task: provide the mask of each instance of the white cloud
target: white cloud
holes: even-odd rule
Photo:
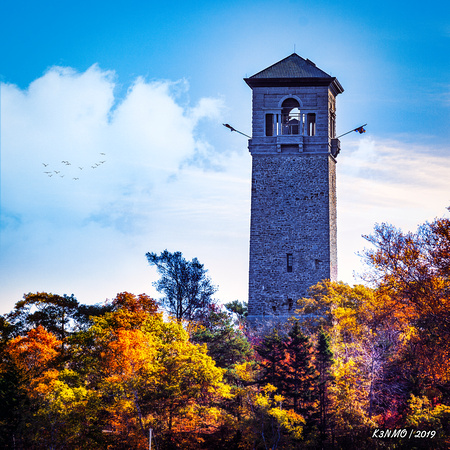
[[[365,137],[357,142],[341,142],[342,151],[338,158],[338,220],[339,278],[352,283],[352,272],[362,273],[361,259],[356,254],[369,245],[360,235],[371,234],[375,223],[387,222],[406,230],[414,231],[419,224],[445,214],[446,207],[450,205],[450,155],[445,150],[416,145],[406,144],[402,142]]]
[[[219,220],[225,223],[224,204],[236,201],[227,195],[246,195],[245,186],[241,194],[235,191],[248,177],[240,172],[231,183],[226,173],[231,164],[244,156],[214,156],[214,164],[209,161],[216,151],[201,134],[201,122],[218,123],[223,105],[223,99],[203,98],[193,105],[180,103],[188,88],[186,82],[155,81],[150,83],[139,77],[119,104],[114,97],[115,75],[93,66],[82,74],[67,68],[53,68],[23,91],[13,85],[2,84],[2,250],[1,255],[3,302],[2,309],[7,311],[25,292],[39,290],[76,294],[82,302],[100,301],[122,290],[151,291],[151,280],[145,257],[145,251],[186,250],[190,259],[201,254],[195,247],[207,242],[212,245],[206,226],[217,229]],[[216,175],[203,169],[215,168],[219,164],[225,172]],[[213,196],[219,196],[221,204],[216,210]]]
[[[37,290],[73,294],[83,303],[99,302],[124,290],[154,294],[151,283],[157,275],[146,265],[145,252],[180,249],[188,259],[196,257],[209,269],[214,283],[219,285],[218,297],[224,301],[247,298],[251,157],[245,150],[245,139],[223,131],[221,116],[226,107],[222,98],[204,98],[191,105],[188,101],[188,86],[186,82],[136,80],[120,102],[115,97],[115,75],[94,65],[82,74],[67,68],[53,68],[24,91],[13,85],[1,84],[2,214],[0,265],[2,302],[0,313],[9,311],[24,293]],[[360,236],[371,232],[375,222],[385,221],[406,229],[445,213],[450,201],[449,157],[444,149],[436,149],[367,137],[355,141],[342,139],[342,151],[338,158],[338,220],[339,278],[351,283],[353,270],[360,272],[360,261],[356,254],[367,244]],[[215,147],[208,138],[217,129],[224,134],[214,138]],[[237,144],[243,153],[228,151]]]
[[[186,89],[185,83],[157,82],[146,83],[141,77],[131,86],[125,99],[113,110],[114,73],[102,71],[95,65],[81,75],[68,68],[53,68],[42,77],[32,83],[26,92],[12,85],[2,85],[2,176],[4,187],[3,204],[6,211],[24,216],[42,215],[53,221],[52,211],[58,210],[76,221],[97,215],[108,209],[115,216],[123,209],[130,211],[142,201],[146,207],[151,195],[170,175],[177,172],[181,163],[206,147],[211,151],[207,143],[196,137],[196,128],[201,118],[217,118],[223,103],[216,99],[201,99],[195,107],[188,109],[179,105],[171,89],[181,84]],[[69,166],[61,161],[70,161]]]

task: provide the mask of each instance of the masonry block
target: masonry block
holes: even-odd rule
[[[331,151],[331,139],[336,149],[335,128],[335,97],[344,90],[335,77],[331,77],[313,64],[294,53],[281,61],[245,80],[253,90],[252,137],[249,141],[249,150],[252,156],[251,213],[249,281],[249,320],[254,323],[276,320],[285,321],[295,313],[295,301],[307,294],[309,287],[324,279],[337,279],[336,203],[336,160]]]

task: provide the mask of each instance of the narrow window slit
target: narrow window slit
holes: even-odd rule
[[[287,253],[286,259],[287,263],[287,272],[292,272],[293,268],[293,257],[292,253]]]

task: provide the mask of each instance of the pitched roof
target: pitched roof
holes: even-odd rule
[[[327,77],[332,78],[326,73],[317,67],[314,63],[308,59],[306,60],[294,53],[289,56],[265,69],[250,77],[251,79],[260,78],[325,78]]]
[[[337,93],[343,92],[343,89],[335,77],[332,77],[317,67],[313,62],[308,59],[304,59],[295,53],[289,56],[252,76],[244,79],[250,87],[261,86],[300,85],[333,85]]]

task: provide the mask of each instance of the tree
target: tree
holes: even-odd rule
[[[316,366],[320,374],[319,393],[320,431],[323,439],[326,428],[326,411],[328,407],[331,412],[339,441],[353,443],[352,430],[357,430],[362,436],[367,430],[367,426],[374,422],[376,415],[380,421],[386,417],[404,394],[404,387],[401,380],[388,376],[388,370],[392,362],[392,356],[402,348],[402,331],[404,323],[401,312],[393,310],[391,298],[378,290],[359,285],[353,287],[341,282],[322,281],[311,288],[311,298],[299,300],[300,310],[307,312],[304,322],[308,324],[310,319],[310,311],[318,311],[310,328],[315,329],[319,323],[324,327],[317,330]],[[334,356],[333,365],[331,352]]]
[[[206,312],[209,305],[213,303],[212,295],[216,292],[217,288],[212,285],[211,281],[207,276],[203,265],[195,257],[191,261],[187,261],[180,252],[171,253],[165,250],[159,256],[155,253],[147,253],[146,256],[150,264],[156,266],[157,270],[161,277],[157,282],[153,283],[157,290],[165,295],[160,302],[163,307],[178,321],[186,320],[190,321],[198,319]]]
[[[316,349],[316,368],[319,374],[318,384],[319,402],[319,410],[320,420],[319,427],[321,439],[323,442],[325,440],[328,423],[328,416],[329,412],[328,409],[330,401],[329,396],[329,388],[333,379],[331,371],[331,367],[333,362],[333,354],[330,347],[330,337],[322,328],[319,331]]]
[[[283,405],[284,397],[276,394],[276,388],[270,384],[266,384],[254,398],[255,419],[256,419],[254,426],[259,432],[252,446],[254,448],[261,448],[274,450],[278,448],[299,448],[299,442],[303,437],[303,430],[305,422],[304,418],[293,410],[284,408]]]
[[[247,302],[241,302],[238,300],[234,300],[233,302],[229,302],[224,305],[226,309],[235,315],[237,319],[237,322],[240,328],[243,329],[245,328],[246,319],[248,315],[248,306]]]
[[[333,405],[333,420],[335,428],[335,434],[340,448],[369,448],[368,446],[363,446],[364,442],[370,434],[370,429],[376,426],[376,423],[368,418],[367,410],[368,406],[367,392],[362,385],[363,375],[354,360],[350,359],[345,362],[341,359],[336,359],[333,368],[334,382],[330,387],[330,395]]]
[[[313,350],[308,337],[301,332],[299,322],[295,321],[291,329],[288,334],[288,339],[285,344],[285,348],[286,358],[282,365],[281,375],[283,380],[283,391],[285,395],[293,400],[293,407],[295,412],[301,412],[304,416],[309,415],[315,406],[316,386],[317,375],[314,367],[312,363],[313,355]]]
[[[57,378],[61,363],[59,358],[62,342],[53,334],[46,330],[42,326],[32,329],[24,336],[19,336],[6,343],[2,357],[0,372],[3,378],[4,373],[9,379],[12,374],[15,379],[15,393],[20,401],[12,402],[12,406],[19,408],[10,412],[10,418],[20,417],[15,426],[17,435],[13,438],[26,448],[30,443],[28,437],[36,433],[34,439],[44,447],[51,448],[50,442],[53,437],[45,433],[38,433],[44,422],[40,420],[39,410],[44,402],[45,392],[52,381]]]
[[[172,448],[199,448],[202,437],[211,435],[221,423],[223,413],[218,402],[228,395],[229,388],[222,382],[223,370],[218,368],[207,352],[206,346],[193,344],[182,324],[172,320],[164,321],[162,314],[157,312],[155,303],[145,295],[136,296],[129,293],[121,293],[111,302],[113,310],[93,319],[93,325],[89,330],[80,332],[71,339],[72,349],[71,368],[83,378],[87,390],[97,393],[99,400],[95,416],[99,427],[108,431],[113,448],[147,448],[148,428],[153,428],[160,450]]]
[[[365,251],[364,256],[369,269],[366,278],[376,286],[377,291],[390,301],[392,314],[400,325],[405,337],[405,344],[396,356],[396,366],[403,369],[402,378],[409,381],[411,394],[422,395],[426,391],[438,390],[449,401],[448,386],[450,382],[450,349],[448,345],[450,335],[450,218],[439,218],[430,223],[426,223],[420,226],[417,231],[404,233],[391,225],[385,224],[377,225],[373,234],[365,237],[374,247]]]
[[[275,327],[270,333],[263,337],[262,341],[257,345],[255,346],[255,350],[261,358],[260,363],[261,370],[258,382],[262,386],[266,384],[271,384],[281,391],[283,383],[282,367],[285,359],[285,339]]]
[[[247,317],[248,313],[248,306],[247,302],[241,302],[238,300],[234,300],[234,301],[224,304],[225,308],[231,312],[235,313],[239,318],[240,320],[244,320]]]
[[[219,309],[216,305],[212,305],[208,315],[196,329],[192,334],[191,338],[193,342],[207,345],[208,353],[214,360],[219,368],[227,369],[228,375],[235,364],[239,364],[249,359],[252,355],[252,350],[250,344],[242,331],[233,325],[232,319],[228,313]]]
[[[433,430],[433,448],[438,449],[445,449],[449,448],[450,440],[450,406],[442,405],[433,406],[432,402],[426,397],[417,397],[412,394],[408,404],[406,420],[406,426],[413,427],[413,429],[426,430]],[[415,444],[420,444],[415,448],[421,448],[419,439],[415,439]]]
[[[86,305],[80,304],[73,294],[69,296],[65,294],[60,295],[43,292],[25,294],[22,299],[16,303],[13,311],[12,311],[3,318],[3,322],[0,326],[1,333],[8,337],[22,335],[34,328],[41,326],[53,334],[64,342],[69,335],[76,330],[88,327],[93,324],[90,318],[101,315],[110,309],[110,305]]]
[[[31,293],[24,295],[24,299],[16,303],[13,311],[7,315],[7,320],[14,325],[16,335],[25,333],[36,327],[41,326],[62,340],[66,338],[73,327],[73,319],[79,307],[79,303],[72,293],[72,296],[51,294],[43,292],[39,292],[35,294]]]

